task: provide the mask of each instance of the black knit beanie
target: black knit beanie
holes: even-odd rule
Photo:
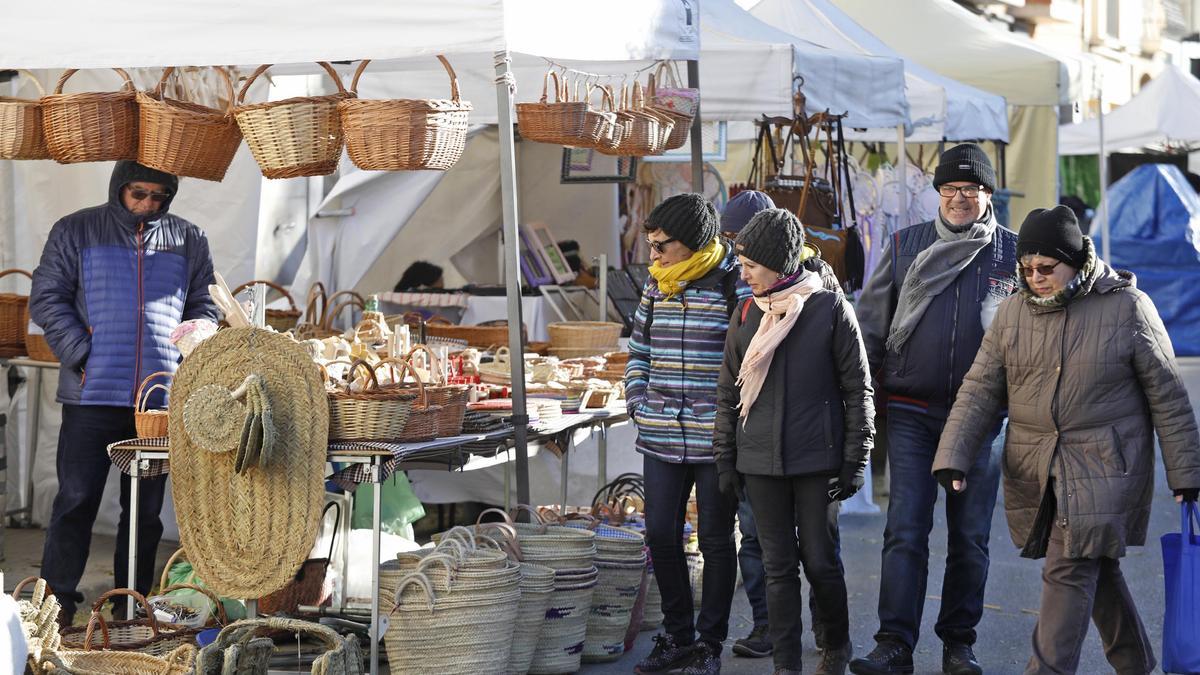
[[[735,252],[785,276],[790,276],[799,269],[804,241],[803,227],[797,217],[789,211],[775,208],[761,211],[754,216],[738,234],[735,244]]]
[[[1082,268],[1086,262],[1086,249],[1084,243],[1084,237],[1074,212],[1066,206],[1058,205],[1051,209],[1037,208],[1028,214],[1018,232],[1017,252],[1018,258],[1034,254],[1050,257],[1068,264],[1077,269]]]
[[[714,206],[700,194],[692,193],[685,193],[668,198],[655,207],[650,214],[645,227],[648,230],[660,229],[670,237],[679,241],[693,251],[699,251],[719,234],[719,217]]]
[[[987,155],[979,145],[972,143],[963,143],[943,152],[934,173],[933,187],[937,188],[946,183],[962,181],[975,183],[983,186],[991,192],[995,191],[996,179],[993,167]]]

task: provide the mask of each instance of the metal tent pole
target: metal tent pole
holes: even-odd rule
[[[509,348],[512,355],[511,364],[514,440],[517,498],[519,504],[530,504],[527,435],[528,415],[526,405],[522,335],[522,305],[519,254],[518,208],[516,179],[513,98],[515,87],[508,51],[497,51],[494,57],[497,93],[503,228],[504,273],[506,284]]]
[[[702,127],[700,108],[700,102],[698,101],[690,132],[690,141],[692,172],[692,192],[704,194],[704,169]],[[687,72],[688,88],[700,89],[699,70],[699,60],[688,60],[687,65]],[[698,35],[700,28],[700,16],[699,3],[696,1],[695,14],[696,30]]]
[[[1107,186],[1108,176],[1107,157],[1104,126],[1103,87],[1101,79],[1097,94],[1099,115],[1098,119],[1099,139],[1099,163],[1100,201],[1097,211],[1097,216],[1100,221],[1102,236],[1102,259],[1112,265],[1111,252],[1111,231],[1107,208]]]

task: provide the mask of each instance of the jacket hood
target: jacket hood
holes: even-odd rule
[[[131,160],[121,160],[116,163],[110,178],[108,197],[108,204],[114,208],[122,222],[133,225],[142,220],[152,223],[167,214],[174,197],[178,193],[179,180],[177,176],[150,168]],[[123,187],[130,183],[139,181],[163,184],[172,195],[163,202],[158,212],[150,216],[143,218],[135,215],[126,209],[121,200],[120,193]]]

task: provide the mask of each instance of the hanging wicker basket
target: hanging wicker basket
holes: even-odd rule
[[[146,409],[151,394],[156,390],[162,390],[164,394],[169,392],[169,386],[159,383],[146,387],[153,380],[161,376],[171,377],[171,373],[160,371],[147,376],[142,382],[136,394],[135,428],[139,438],[160,438],[168,436],[168,409]]]
[[[19,160],[50,159],[50,154],[45,139],[40,98],[45,96],[44,89],[36,77],[27,71],[21,69],[19,72],[33,82],[39,93],[39,100],[33,100],[0,96],[0,159]]]
[[[565,92],[565,87],[556,72],[548,71],[544,76],[542,97],[535,103],[519,103],[515,105],[519,132],[522,138],[533,141],[571,146],[592,147],[596,139],[587,140],[588,117],[589,107],[587,101],[568,101]],[[548,101],[548,86],[551,78],[554,82],[554,102]]]
[[[348,154],[355,165],[362,170],[448,170],[459,160],[465,147],[469,113],[472,109],[471,103],[461,101],[456,73],[443,55],[437,55],[450,79],[451,99],[415,99],[365,100],[357,98],[358,81],[370,60],[363,60],[358,67],[351,83],[350,97],[338,103]]]
[[[327,62],[317,62],[334,81],[339,93],[330,95],[292,98],[256,104],[244,104],[244,99],[253,82],[269,68],[270,64],[260,66],[248,78],[239,93],[233,114],[264,176],[273,179],[328,175],[336,170],[342,148],[343,136],[337,103],[353,95],[346,91],[336,71]]]
[[[60,163],[72,163],[136,159],[138,146],[138,115],[133,82],[127,73],[119,68],[113,68],[125,80],[121,90],[114,92],[96,92],[69,94],[62,93],[65,83],[78,70],[69,68],[60,77],[53,93],[42,98],[41,103],[45,138],[51,157]]]
[[[175,68],[167,67],[153,92],[138,92],[136,96],[139,114],[139,129],[138,162],[146,166],[175,175],[192,177],[219,182],[223,179],[241,142],[242,135],[233,117],[234,93],[233,84],[224,68],[214,68],[225,84],[227,105],[223,112],[200,104],[167,98],[164,93],[164,86]]]
[[[0,357],[7,358],[27,355],[27,349],[25,340],[28,321],[28,296],[14,293],[0,293]],[[0,278],[14,274],[20,274],[32,280],[31,273],[16,268],[0,271]]]
[[[289,309],[278,309],[266,308],[265,313],[266,324],[279,332],[286,332],[296,328],[301,316],[301,312],[297,306],[293,297],[284,287],[267,280],[252,280],[236,288],[233,292],[234,296],[246,289],[259,284],[265,285],[277,291],[288,301]]]

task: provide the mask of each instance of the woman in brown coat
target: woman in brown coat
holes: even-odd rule
[[[968,489],[963,477],[984,435],[1007,406],[1009,421],[1002,465],[1006,509],[1011,537],[1026,558],[1045,558],[1041,607],[1027,673],[1074,673],[1090,616],[1100,631],[1107,659],[1118,673],[1149,673],[1156,665],[1151,645],[1118,565],[1127,547],[1145,544],[1154,486],[1154,433],[1158,433],[1169,486],[1178,499],[1195,500],[1200,483],[1200,440],[1193,411],[1176,365],[1170,340],[1150,298],[1135,287],[1132,273],[1115,271],[1097,257],[1091,240],[1083,235],[1072,211],[1063,207],[1031,211],[1020,231],[1017,248],[1022,290],[1002,303],[956,399],[932,467],[947,490]]]

